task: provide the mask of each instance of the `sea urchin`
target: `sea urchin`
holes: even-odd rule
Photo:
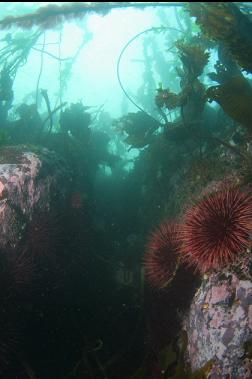
[[[238,254],[244,252],[251,246],[252,224],[252,195],[241,191],[237,189],[225,189],[225,190],[212,194],[201,201],[186,212],[182,234],[183,245],[182,250],[184,254],[183,260],[203,273],[213,269],[218,270],[232,263],[236,260]]]
[[[145,275],[147,280],[152,287],[160,289],[165,287],[173,278],[176,272],[178,265],[179,252],[181,245],[179,236],[179,232],[180,228],[178,224],[172,223],[164,223],[151,235],[144,258]]]

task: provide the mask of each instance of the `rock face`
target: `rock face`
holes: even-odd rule
[[[236,274],[229,272],[213,274],[210,277],[203,281],[192,302],[189,314],[184,323],[184,327],[187,331],[188,337],[187,357],[193,371],[203,367],[207,362],[212,361],[213,363],[209,379],[224,379],[228,378],[237,379],[241,379],[252,378],[252,364],[251,353],[248,352],[248,346],[252,346],[252,327],[252,284],[251,280],[242,280],[238,278]]]
[[[5,248],[7,244],[14,248],[22,236],[22,231],[25,225],[25,220],[31,220],[33,212],[37,210],[49,210],[52,202],[63,200],[66,194],[67,183],[71,181],[70,171],[66,167],[66,163],[54,153],[42,148],[31,149],[25,146],[9,147],[5,147],[0,150],[0,249]]]

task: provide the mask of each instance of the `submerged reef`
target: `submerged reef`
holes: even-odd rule
[[[225,271],[227,272],[213,274],[205,278],[197,292],[191,304],[190,310],[183,324],[188,336],[188,343],[186,351],[187,360],[190,364],[193,371],[197,370],[211,360],[213,362],[208,378],[221,379],[228,377],[239,379],[251,378],[252,374],[252,361],[248,349],[251,343],[252,337],[252,286],[251,277],[249,279],[239,279],[236,273]],[[251,257],[249,263],[251,268]]]

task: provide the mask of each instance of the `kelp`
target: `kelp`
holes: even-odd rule
[[[204,50],[201,46],[197,46],[193,44],[186,43],[182,40],[178,40],[175,44],[179,52],[179,56],[181,61],[182,61],[184,69],[185,71],[185,66],[189,72],[188,74],[193,77],[195,78],[201,75],[203,71],[204,68],[208,62],[210,54]]]
[[[159,109],[165,107],[170,110],[172,110],[182,105],[182,100],[183,100],[181,96],[174,93],[169,90],[169,88],[166,89],[160,88],[157,89],[157,94],[155,97],[155,103]]]
[[[186,351],[188,344],[188,336],[186,330],[181,330],[178,341],[177,340],[178,346],[176,347],[171,344],[161,351],[159,357],[160,363],[163,362],[162,368],[162,372],[165,372],[165,378],[170,379],[206,379],[211,371],[214,361],[212,359],[207,362],[200,368],[193,372],[191,370],[189,366],[185,362],[185,357]]]
[[[232,79],[227,82],[221,85],[211,87],[207,89],[206,94],[207,98],[211,101],[216,101],[231,118],[240,123],[244,126],[251,130],[252,126],[252,88],[247,80],[241,75],[232,78]]]
[[[131,7],[135,7],[143,9],[147,6],[181,6],[184,4],[174,3],[144,2],[140,3],[138,2],[85,2],[81,3],[76,2],[67,4],[60,6],[52,4],[40,8],[35,12],[20,16],[10,16],[6,17],[0,21],[0,29],[5,29],[14,25],[21,28],[28,29],[34,26],[38,26],[43,30],[53,28],[65,21],[71,21],[74,19],[80,19],[86,15],[86,14],[95,13],[99,14],[103,16],[110,12],[113,9]]]
[[[43,30],[52,28],[66,20],[72,21],[72,19],[79,18],[83,17],[86,13],[90,13],[95,12],[103,15],[107,14],[110,10],[112,6],[108,6],[108,3],[104,3],[100,7],[99,3],[94,2],[92,3],[76,3],[68,4],[60,6],[51,4],[40,8],[35,12],[20,16],[12,17],[14,16],[9,16],[0,21],[0,28],[5,29],[10,27],[13,25],[26,29],[29,29],[35,25],[39,26]]]
[[[137,112],[135,113],[129,113],[114,121],[113,125],[114,125],[115,130],[124,134],[126,133],[127,135],[124,141],[133,148],[141,148],[147,145],[151,142],[153,138],[153,134],[158,127],[159,127],[159,123],[147,114],[144,112]]]
[[[203,111],[205,100],[205,93],[204,86],[199,82],[198,78],[202,73],[209,59],[210,54],[202,47],[186,42],[182,39],[176,42],[175,45],[178,50],[178,55],[183,65],[183,69],[179,67],[176,67],[178,75],[181,79],[181,85],[182,89],[180,93],[177,94],[172,92],[169,88],[165,89],[161,85],[157,90],[157,94],[155,97],[155,103],[159,109],[162,108],[167,108],[169,111],[181,107],[181,113],[183,113],[185,107],[190,114],[197,115]]]
[[[252,32],[252,24],[246,15],[242,13],[234,3],[228,2],[191,2],[187,4],[187,8],[191,16],[196,17],[196,23],[199,24],[203,32],[207,37],[223,44],[224,44],[232,56],[245,71],[252,72],[252,42],[251,38]]]
[[[170,343],[158,352],[155,352],[155,359],[153,363],[151,360],[151,354],[147,353],[141,365],[128,379],[143,379],[155,377],[167,379],[206,379],[208,378],[214,363],[213,358],[207,362],[200,368],[193,372],[192,372],[190,368],[185,362],[185,357],[184,357],[188,343],[188,338],[186,330],[181,330],[177,343],[170,342]]]
[[[30,51],[36,43],[42,33],[41,31],[37,31],[33,33],[26,33],[28,32],[20,33],[8,33],[2,41],[0,52],[0,67],[4,67],[2,72],[1,75],[2,77],[4,72],[5,79],[8,74],[12,80],[17,72],[18,68],[23,66],[26,64]],[[9,86],[9,84],[5,83],[6,84]]]

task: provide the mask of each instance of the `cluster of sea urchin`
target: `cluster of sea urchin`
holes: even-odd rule
[[[213,270],[219,270],[232,264],[244,253],[251,248],[252,240],[252,194],[241,191],[235,188],[230,189],[226,188],[204,198],[195,205],[190,208],[185,214],[183,223],[179,228],[177,224],[164,224],[154,233],[153,233],[144,258],[146,277],[152,287],[159,288],[165,287],[174,277],[179,261],[195,268],[196,271],[203,273]]]

